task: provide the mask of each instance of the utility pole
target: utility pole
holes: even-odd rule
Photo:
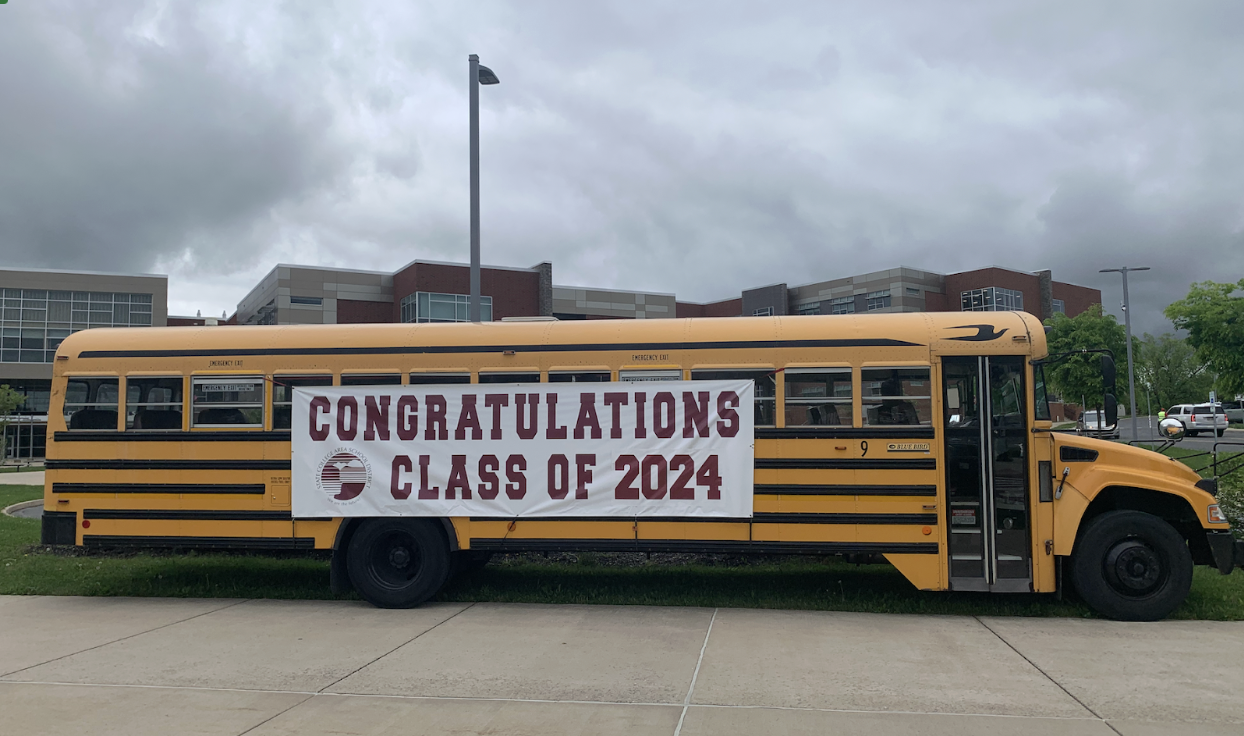
[[[1137,433],[1138,429],[1136,416],[1137,408],[1135,394],[1132,337],[1130,322],[1130,308],[1128,290],[1128,273],[1132,271],[1149,271],[1150,267],[1126,267],[1099,270],[1100,273],[1115,272],[1121,273],[1123,290],[1123,308],[1125,319],[1126,345],[1127,351],[1129,386],[1129,409],[1131,416],[1132,440],[1138,439]]]

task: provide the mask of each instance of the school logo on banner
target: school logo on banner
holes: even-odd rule
[[[317,485],[319,490],[336,501],[344,503],[351,503],[357,500],[367,488],[371,481],[372,474],[370,464],[367,459],[344,448],[339,448],[321,461],[317,475]]]

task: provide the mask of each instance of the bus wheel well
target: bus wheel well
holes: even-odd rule
[[[344,518],[335,537],[330,565],[330,587],[333,594],[341,595],[353,591],[354,587],[350,580],[346,563],[347,551],[354,533],[367,518]],[[442,518],[438,527],[444,536],[447,547],[450,551],[457,551],[459,547],[456,533],[451,521],[446,518]]]
[[[1187,541],[1195,565],[1213,565],[1213,556],[1198,516],[1186,499],[1169,493],[1127,486],[1110,486],[1098,493],[1083,514],[1077,536],[1077,548],[1079,543],[1079,537],[1093,519],[1107,512],[1117,510],[1131,510],[1144,512],[1161,518],[1178,531]]]

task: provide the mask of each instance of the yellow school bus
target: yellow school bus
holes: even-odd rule
[[[520,323],[99,329],[76,333],[63,342],[54,361],[42,541],[80,546],[332,550],[332,584],[383,606],[412,606],[436,594],[456,564],[500,551],[675,551],[883,556],[921,590],[1055,592],[1067,580],[1101,614],[1120,619],[1158,619],[1170,613],[1189,593],[1193,564],[1213,565],[1226,575],[1244,558],[1215,502],[1216,485],[1163,455],[1130,446],[1052,431],[1041,363],[1047,352],[1044,328],[1036,318],[1021,312],[993,312]],[[732,380],[754,381],[754,498],[751,518],[445,518],[294,518],[291,512],[291,409],[295,387],[651,380]]]

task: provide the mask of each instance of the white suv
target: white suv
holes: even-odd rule
[[[1214,432],[1219,437],[1223,436],[1228,426],[1228,421],[1223,407],[1219,404],[1212,405],[1206,404],[1186,404],[1173,407],[1167,412],[1167,417],[1177,419],[1183,424],[1188,436],[1195,436],[1202,432]]]

